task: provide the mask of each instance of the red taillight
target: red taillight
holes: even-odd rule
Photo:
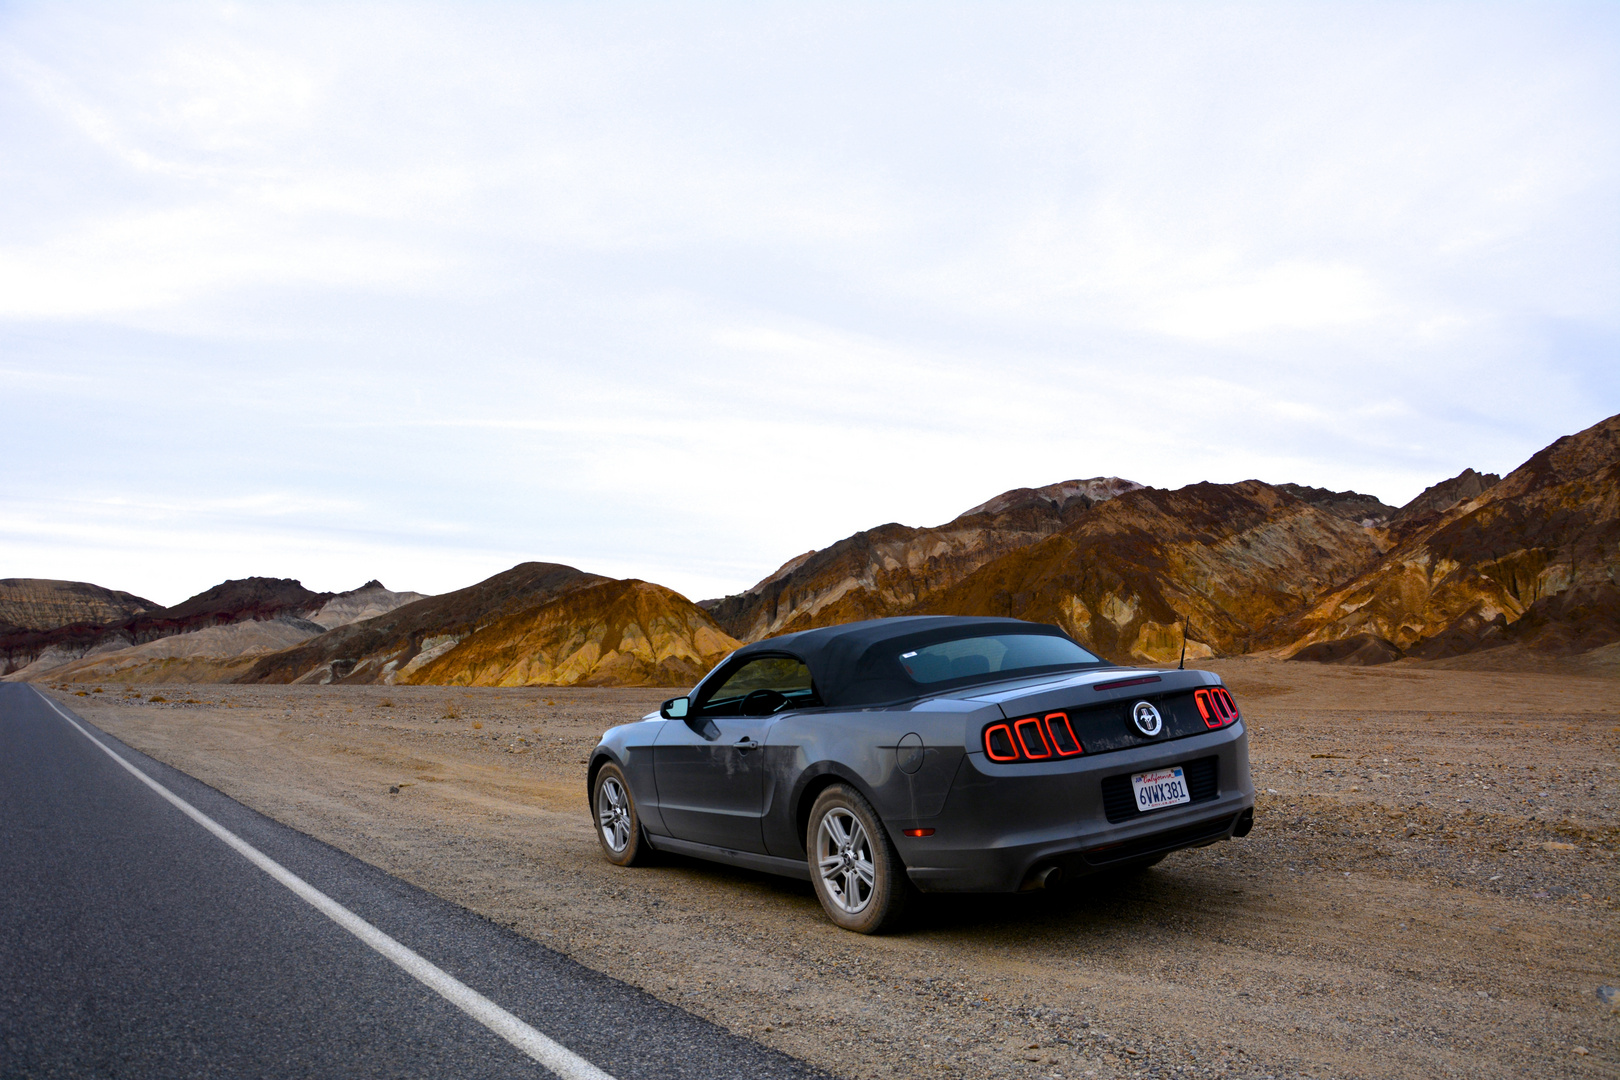
[[[935,830],[931,828],[919,828],[915,829],[906,829],[902,830],[904,835],[908,837],[920,838],[930,836],[934,834]]]
[[[1011,762],[1019,759],[1019,752],[1009,725],[1004,723],[988,727],[984,734],[985,749],[988,757],[996,762]]]
[[[1046,715],[1045,720],[1051,739],[1051,744],[1060,757],[1074,756],[1083,752],[1081,745],[1074,733],[1066,713],[1056,712]]]
[[[1083,754],[1083,748],[1065,712],[1054,712],[1043,717],[1026,717],[1007,723],[994,724],[985,729],[983,736],[985,751],[990,760],[1002,763],[1021,761],[1043,761],[1055,757],[1064,758]]]
[[[1025,756],[1032,761],[1052,757],[1052,751],[1048,743],[1042,722],[1037,717],[1016,721],[1015,728],[1020,746]]]
[[[1207,727],[1214,729],[1224,728],[1241,718],[1233,699],[1228,691],[1223,687],[1198,689],[1195,693],[1195,702]]]

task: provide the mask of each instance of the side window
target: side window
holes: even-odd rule
[[[799,707],[816,703],[809,669],[802,661],[791,657],[762,657],[746,662],[730,674],[719,687],[706,696],[700,707],[701,712],[710,715],[762,715],[791,707]]]

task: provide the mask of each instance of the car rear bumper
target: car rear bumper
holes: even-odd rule
[[[1067,761],[1035,764],[997,765],[978,752],[964,757],[939,816],[899,826],[935,830],[928,837],[894,837],[913,883],[926,892],[1005,892],[1018,890],[1050,866],[1070,879],[1167,851],[1213,843],[1247,831],[1254,803],[1245,729],[1241,723],[1221,731]],[[1118,788],[1134,773],[1180,765],[1208,770],[1213,771],[1191,803],[1142,813],[1118,800]],[[1105,793],[1105,780],[1117,795],[1111,804]]]

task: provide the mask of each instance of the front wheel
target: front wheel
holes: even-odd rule
[[[808,859],[813,885],[826,914],[836,925],[855,932],[871,934],[891,930],[900,923],[916,891],[874,810],[861,794],[845,784],[834,784],[821,793],[812,807],[807,832]]]
[[[620,866],[644,864],[649,859],[650,849],[643,837],[634,801],[623,773],[616,764],[609,763],[602,766],[594,781],[592,804],[595,813],[597,837],[609,861]]]

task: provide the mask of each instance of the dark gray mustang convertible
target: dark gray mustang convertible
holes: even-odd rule
[[[999,618],[911,617],[867,621],[786,635],[742,647],[711,671],[688,696],[668,700],[657,715],[609,730],[589,759],[588,788],[604,852],[614,864],[633,865],[662,850],[811,880],[828,916],[841,927],[869,934],[894,926],[914,891],[992,892],[1036,888],[1099,871],[1141,869],[1175,850],[1245,835],[1252,825],[1254,798],[1244,725],[1233,698],[1213,673],[1197,670],[1120,668],[1096,658],[1055,627]]]

